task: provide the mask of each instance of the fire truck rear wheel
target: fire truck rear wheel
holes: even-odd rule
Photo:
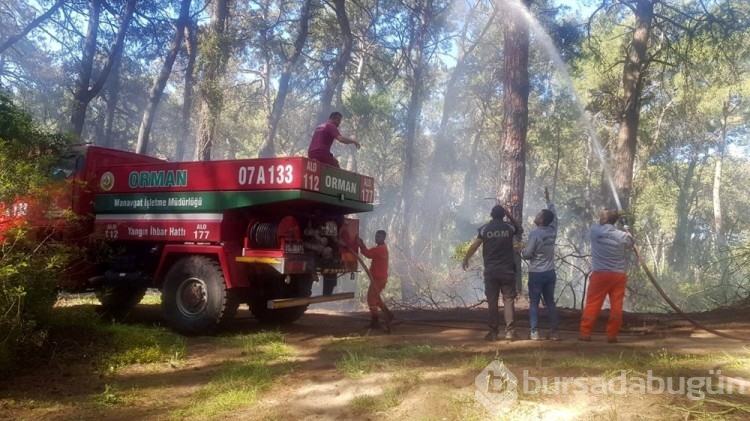
[[[125,320],[132,310],[143,298],[147,289],[146,287],[126,286],[104,286],[96,291],[96,295],[101,304],[101,314],[103,318],[119,321]]]
[[[232,319],[236,313],[239,303],[234,294],[227,290],[224,277],[219,263],[214,259],[203,256],[188,256],[180,259],[171,267],[166,276],[162,291],[162,307],[169,325],[175,330],[183,334],[191,335],[209,334],[222,323]]]

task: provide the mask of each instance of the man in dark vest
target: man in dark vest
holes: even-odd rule
[[[499,295],[502,294],[504,306],[505,332],[505,339],[512,340],[519,338],[515,332],[514,311],[514,301],[517,294],[516,290],[513,239],[514,235],[522,233],[522,228],[501,205],[497,205],[492,208],[491,213],[492,220],[478,229],[478,236],[467,251],[462,263],[462,268],[466,270],[469,264],[469,260],[479,247],[483,245],[484,277],[485,293],[489,309],[488,322],[489,330],[484,340],[493,341],[498,340],[499,320],[499,312],[498,307]],[[504,221],[506,214],[509,222]]]

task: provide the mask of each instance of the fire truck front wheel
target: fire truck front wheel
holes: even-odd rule
[[[191,256],[181,258],[169,270],[166,276],[162,290],[162,305],[164,313],[169,325],[175,330],[183,334],[190,335],[208,334],[221,324],[233,318],[238,308],[238,301],[234,298],[234,294],[227,290],[223,274],[219,263],[214,259],[203,256]]]

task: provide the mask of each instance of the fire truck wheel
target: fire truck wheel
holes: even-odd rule
[[[162,290],[162,307],[169,326],[182,334],[191,335],[209,334],[220,324],[232,319],[236,313],[239,303],[226,288],[225,280],[219,263],[214,259],[203,256],[189,256],[179,260],[171,267],[166,276]]]
[[[291,323],[297,320],[304,314],[308,307],[307,305],[274,309],[267,308],[267,302],[269,299],[302,297],[310,297],[314,278],[312,274],[302,274],[298,275],[292,275],[290,284],[277,296],[256,297],[251,303],[251,311],[253,315],[260,322],[266,324],[286,324]]]
[[[101,314],[103,318],[118,321],[124,321],[135,306],[141,301],[145,294],[147,288],[143,287],[127,286],[104,286],[96,291],[96,295],[101,304]]]

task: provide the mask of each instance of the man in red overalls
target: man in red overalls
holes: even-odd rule
[[[378,316],[378,309],[381,308],[388,323],[393,317],[393,315],[384,303],[380,295],[381,292],[386,286],[388,275],[388,268],[389,254],[387,246],[385,243],[386,233],[384,230],[377,230],[375,237],[376,245],[372,248],[368,249],[362,239],[358,237],[358,241],[361,253],[366,257],[371,259],[370,272],[371,280],[367,295],[367,301],[371,317],[369,328],[373,329],[380,328]]]
[[[308,157],[336,167],[340,167],[338,162],[331,153],[331,149],[334,139],[344,144],[354,144],[358,150],[361,144],[353,138],[344,136],[339,132],[338,127],[342,120],[342,114],[338,112],[332,112],[327,121],[317,126],[312,137],[308,150]]]

